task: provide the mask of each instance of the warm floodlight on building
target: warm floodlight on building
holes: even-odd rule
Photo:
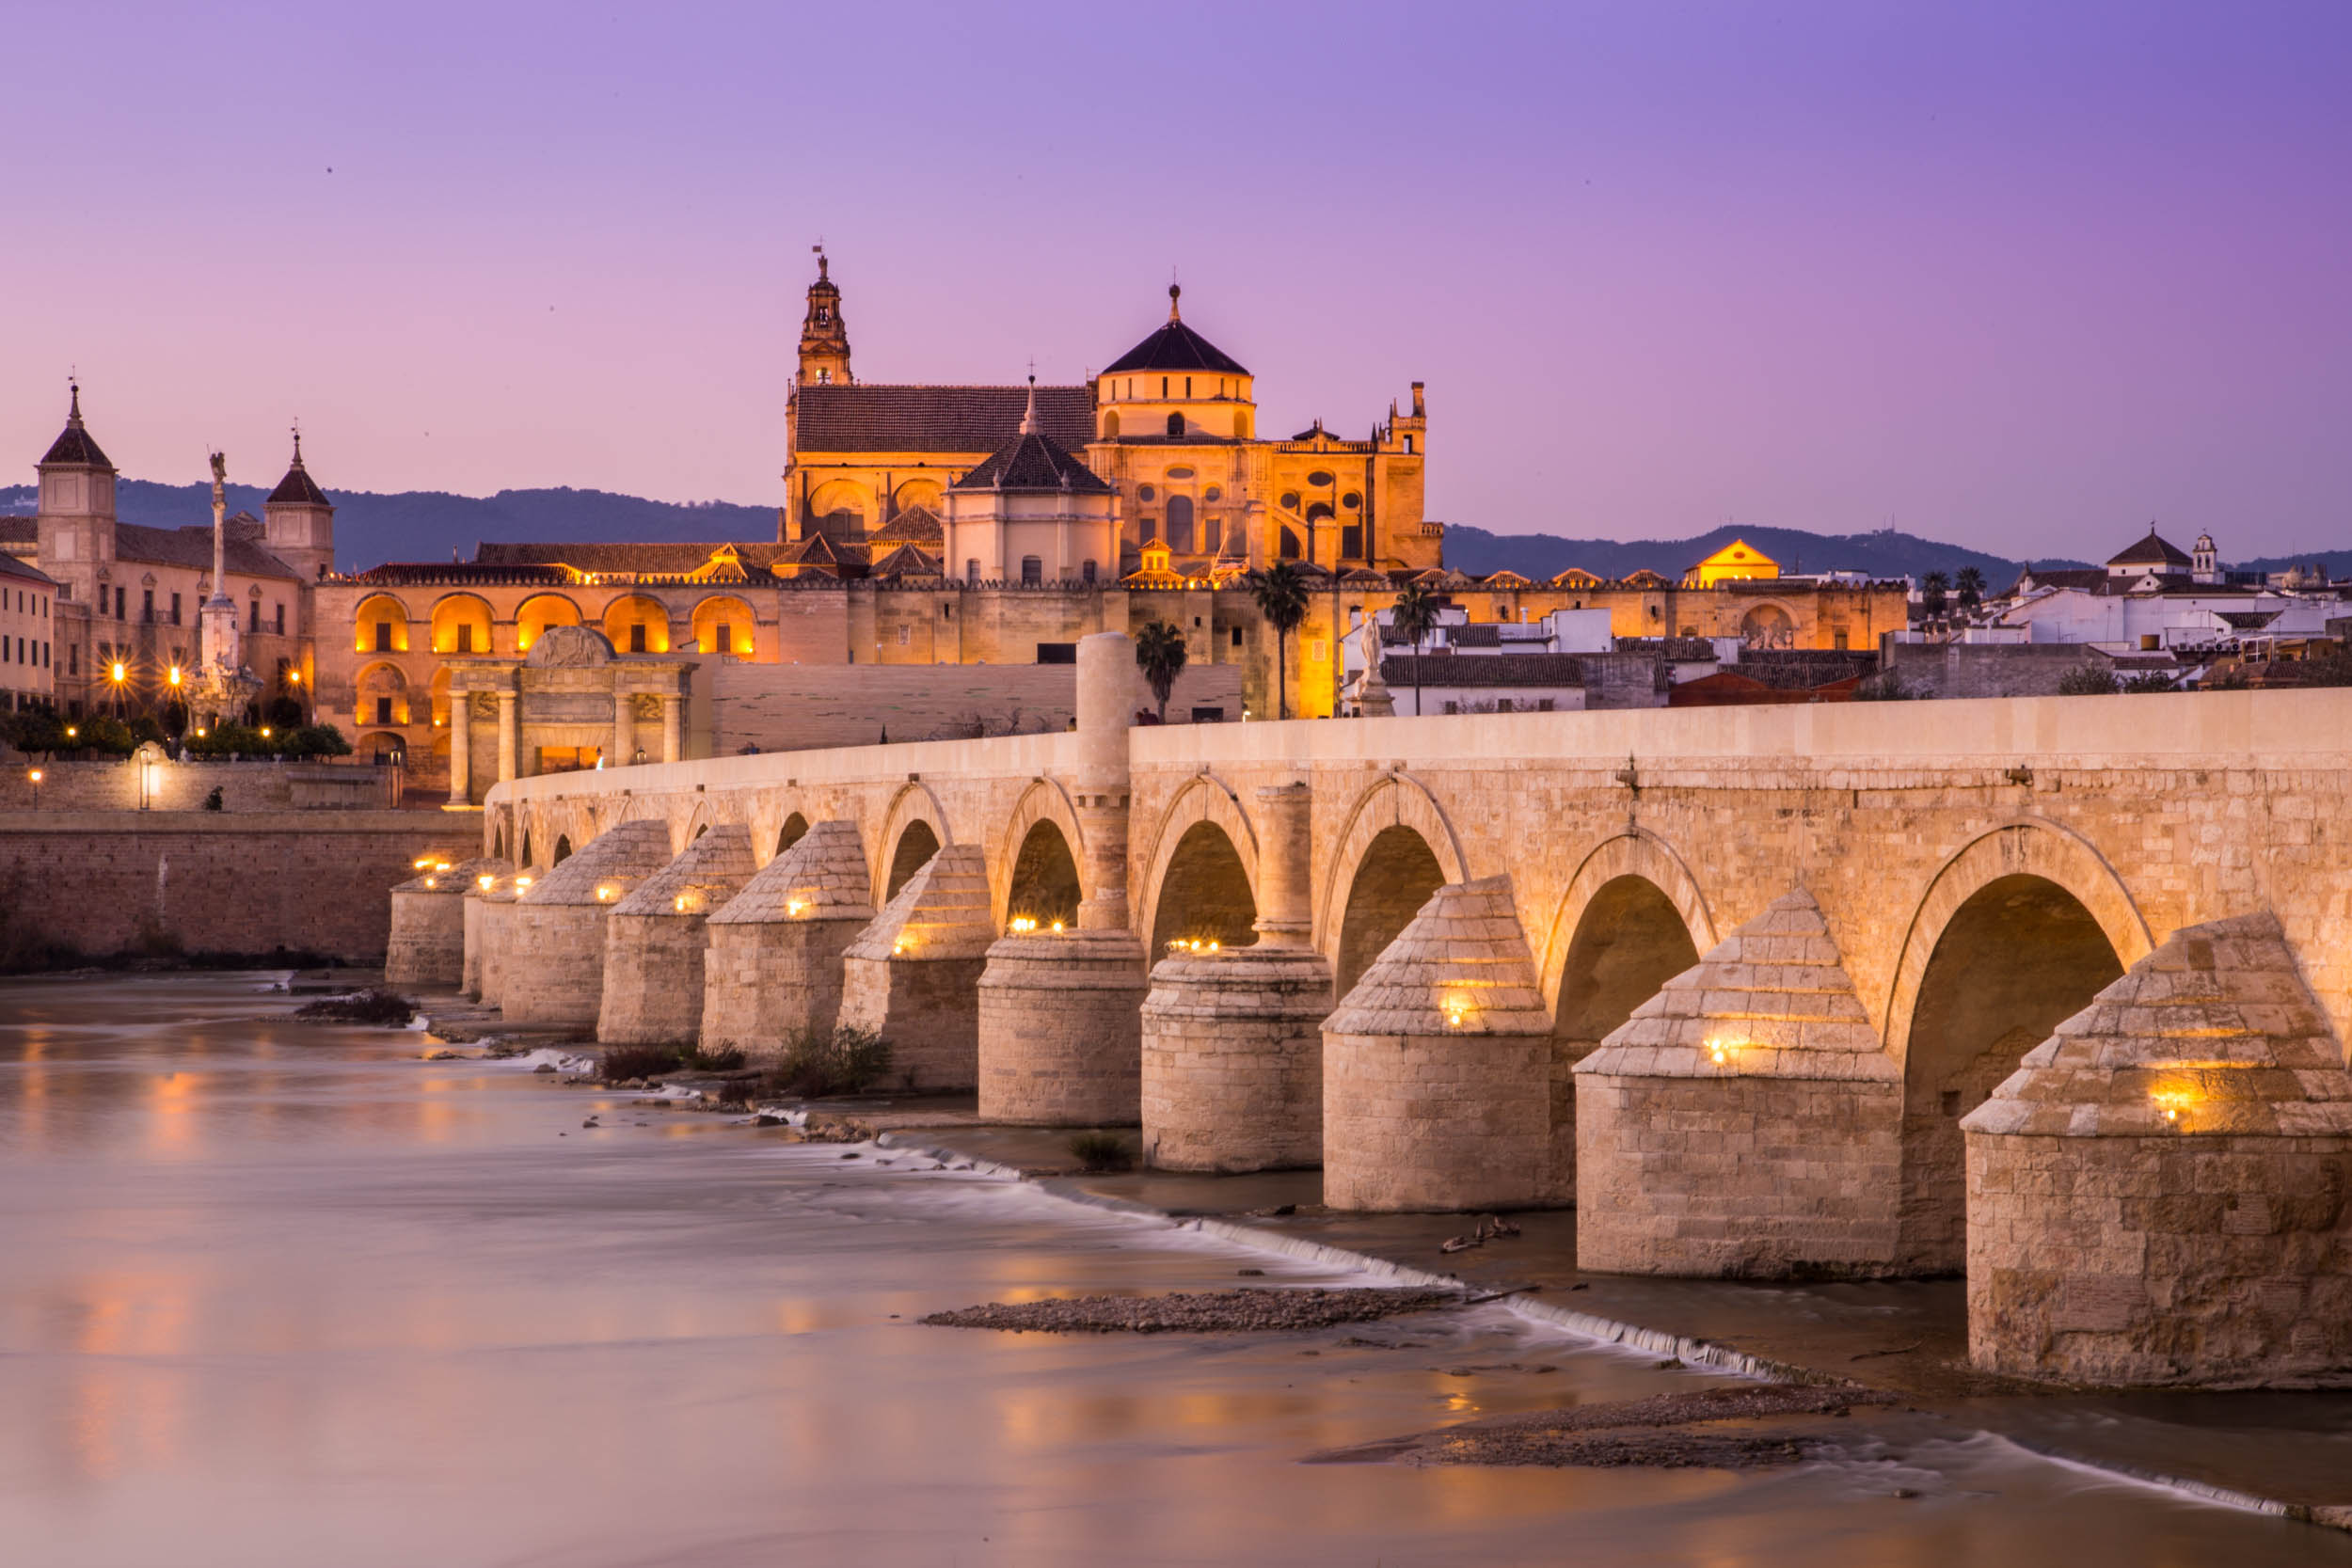
[[[527,889],[532,885],[532,878],[526,876],[518,876],[516,879],[516,886],[518,892]]]
[[[485,892],[489,891],[493,888],[496,877],[492,874],[484,874],[477,878],[479,887]]]
[[[1449,995],[1442,1000],[1441,1006],[1448,1029],[1462,1029],[1469,1026],[1472,1015],[1470,1002],[1458,995]]]
[[[1038,923],[1033,917],[1024,916],[1015,916],[1009,923],[1009,929],[1016,933],[1026,933],[1036,931]]]
[[[168,681],[173,688],[179,688],[183,683],[183,674],[181,667],[174,663],[169,669]]]
[[[1728,1044],[1720,1040],[1708,1041],[1707,1048],[1710,1062],[1717,1066],[1724,1066],[1728,1064],[1730,1057],[1730,1048]]]
[[[1065,923],[1060,920],[1057,920],[1052,923],[1051,930],[1055,933],[1058,934],[1063,932],[1065,928]]]
[[[798,899],[789,899],[787,903],[787,916],[797,918],[809,907],[805,901]]]
[[[111,665],[111,679],[119,685],[126,679],[127,668],[124,663],[118,661]]]
[[[611,902],[618,896],[618,889],[609,884],[598,886],[596,891],[596,896],[599,902]]]

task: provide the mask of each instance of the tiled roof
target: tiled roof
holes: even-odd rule
[[[2192,565],[2191,557],[2157,535],[2152,528],[2149,533],[2108,560],[2108,566],[2143,564],[2161,565]]]
[[[2036,586],[2058,588],[2069,588],[2096,591],[2107,580],[2107,573],[2102,568],[2061,568],[2039,569],[2028,567],[2020,575],[2020,583],[2029,579]]]
[[[1063,446],[1042,433],[1020,434],[954,483],[954,490],[1016,489],[1108,493],[1110,486]]]
[[[168,565],[209,572],[213,562],[212,528],[203,524],[167,530],[119,523],[116,529],[116,554],[119,562]],[[225,562],[228,572],[241,576],[300,580],[296,573],[260,544],[261,525],[248,517],[230,520],[226,531]]]
[[[774,543],[699,542],[593,543],[589,542],[485,542],[478,545],[474,563],[488,566],[565,565],[588,573],[636,573],[653,575],[687,575],[702,569],[721,549],[732,548],[750,578],[756,578],[778,560],[788,556],[791,546]]]
[[[1018,433],[1026,404],[1027,386],[917,386],[870,385],[803,385],[795,392],[795,447],[798,453],[862,451],[988,452],[995,451]],[[1079,447],[1094,437],[1094,416],[1089,387],[1037,387],[1039,418],[1045,432],[1067,447]]]
[[[941,574],[941,565],[937,557],[914,545],[908,544],[897,546],[873,563],[872,572],[874,576],[887,578],[906,576],[936,576]]]
[[[674,859],[667,824],[656,819],[641,818],[621,822],[580,846],[561,863],[540,874],[518,902],[533,906],[613,904],[622,899],[644,879],[660,872]]]
[[[290,468],[266,501],[273,504],[303,504],[324,506],[330,504],[326,496],[308,474],[303,463],[297,435]]]
[[[1108,366],[1104,373],[1141,372],[1205,372],[1246,376],[1251,373],[1181,321],[1171,320]]]
[[[1719,673],[1736,674],[1772,689],[1789,690],[1809,689],[1870,675],[1877,668],[1877,655],[1867,651],[1744,649],[1736,664],[1723,666]]]
[[[921,505],[910,505],[867,536],[869,544],[888,545],[893,544],[938,545],[944,542],[944,528],[936,515]]]
[[[30,563],[12,554],[0,549],[0,576],[26,583],[52,588],[58,586],[55,580]]]
[[[863,923],[874,919],[868,873],[855,824],[837,819],[821,820],[749,880],[736,896],[708,921],[715,925],[772,923],[800,919],[852,919]]]
[[[1382,679],[1394,690],[1419,686],[1425,689],[1480,689],[1501,687],[1581,687],[1583,671],[1577,656],[1557,654],[1500,654],[1467,657],[1434,655],[1385,656],[1381,662]]]
[[[0,546],[5,546],[34,542],[38,539],[37,519],[34,515],[0,515]]]
[[[699,921],[732,899],[758,870],[748,828],[740,824],[712,824],[681,853],[612,906],[614,914]]]
[[[1531,956],[1513,906],[1508,878],[1498,877],[1439,888],[1365,974],[1324,1024],[1327,1035],[1438,1037],[1501,1035],[1548,1036],[1550,1026]]]
[[[78,386],[71,393],[69,420],[65,428],[41,461],[40,466],[58,465],[84,465],[110,468],[112,465],[87,431],[78,405]]]

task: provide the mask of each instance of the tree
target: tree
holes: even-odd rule
[[[1179,630],[1168,622],[1153,620],[1140,628],[1135,642],[1136,661],[1156,701],[1158,719],[1164,725],[1167,706],[1176,678],[1186,666],[1189,652]]]
[[[1986,583],[1982,570],[1975,565],[1968,565],[1960,570],[1955,579],[1961,606],[1964,609],[1974,609],[1981,603]]]
[[[1254,603],[1275,634],[1278,657],[1278,718],[1287,719],[1287,681],[1286,654],[1287,637],[1303,622],[1308,603],[1307,580],[1294,562],[1279,559],[1274,564],[1252,575],[1248,587]]]
[[[1424,712],[1422,701],[1420,658],[1423,640],[1438,623],[1438,598],[1420,581],[1409,581],[1398,594],[1392,614],[1392,624],[1395,630],[1411,641],[1414,657],[1414,712],[1417,717]]]
[[[1922,580],[1922,607],[1927,619],[1940,618],[1945,612],[1949,579],[1942,570],[1929,572]]]

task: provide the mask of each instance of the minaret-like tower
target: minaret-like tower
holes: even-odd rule
[[[86,428],[78,402],[78,385],[71,383],[68,424],[38,465],[39,495],[36,531],[40,568],[66,586],[72,598],[95,606],[100,576],[110,573],[116,558],[116,470]]]
[[[840,290],[829,278],[829,261],[818,248],[819,277],[807,290],[807,307],[800,347],[799,385],[853,385],[850,368],[850,349],[840,309]]]
[[[334,567],[333,505],[306,470],[298,431],[294,433],[291,467],[264,502],[264,540],[269,551],[292,567],[304,584],[310,584]]]

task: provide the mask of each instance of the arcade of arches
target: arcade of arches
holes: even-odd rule
[[[839,824],[860,843],[880,904],[949,843],[986,873],[997,945],[1027,965],[1022,984],[982,983],[1006,1006],[1035,1006],[1065,1081],[1124,1094],[1117,1067],[1086,1052],[1136,1049],[1119,1030],[1075,1031],[1042,948],[1000,940],[1015,920],[1084,944],[1089,1029],[1108,1017],[1104,967],[1131,963],[1142,1006],[1141,972],[1199,940],[1259,966],[1297,887],[1297,953],[1328,965],[1334,1007],[1379,963],[1400,1071],[1432,1073],[1426,1096],[1398,1078],[1403,1117],[1338,1117],[1310,1097],[1296,1117],[1381,1141],[1370,1158],[1406,1167],[1422,1158],[1412,1117],[1492,1117],[1513,1130],[1507,1154],[1587,1184],[1572,1128],[1597,1077],[1576,1070],[1604,1041],[1669,1016],[1693,1031],[1609,1078],[1690,1108],[1687,1124],[1651,1132],[1707,1143],[1737,1226],[1742,1148],[1778,1150],[1756,1212],[1801,1212],[1810,1171],[1845,1183],[1838,1250],[1808,1256],[1804,1234],[1731,1270],[1882,1277],[1966,1269],[1976,1122],[2026,1055],[2184,928],[2269,911],[2296,966],[2291,978],[2332,1030],[2352,1022],[2352,938],[2340,920],[2352,850],[2321,829],[2347,806],[2333,737],[2352,733],[2352,693],[2315,691],[2142,698],[1793,710],[1581,715],[1486,721],[1237,726],[1196,736],[1136,730],[1122,753],[1087,733],[948,743],[955,751],[866,750],[691,764],[658,789],[633,788],[628,812],[671,812],[681,850],[693,820]],[[520,844],[525,865],[622,782],[595,775],[516,780],[491,792],[484,844]],[[1216,1071],[1194,1072],[1184,1095],[1127,1101],[1130,1121],[1158,1103],[1232,1126],[1251,1080],[1236,1056],[1230,1101]],[[1416,927],[1433,961],[1380,961],[1447,885],[1502,889],[1500,904]],[[1000,1024],[977,1030],[980,1084],[1019,1084],[1025,1034]],[[2262,764],[2210,752],[2205,724],[2261,737]],[[1484,1032],[1482,986],[1510,987],[1508,1040]],[[1701,967],[1724,980],[1663,1011],[1644,1005]],[[1145,1148],[1215,1144],[1145,1120]],[[1123,835],[1125,888],[1105,888],[1103,846]],[[1132,959],[1116,959],[1100,919],[1123,919]],[[2111,1137],[2036,1157],[2096,1161]],[[1804,1150],[1835,1146],[1869,1155],[1808,1164]],[[1673,1165],[1637,1153],[1657,1197]],[[1536,1179],[1521,1186],[1557,1201],[1569,1181]],[[2267,830],[2249,836],[2246,801],[2260,800]],[[1294,830],[1269,801],[1300,796]]]

